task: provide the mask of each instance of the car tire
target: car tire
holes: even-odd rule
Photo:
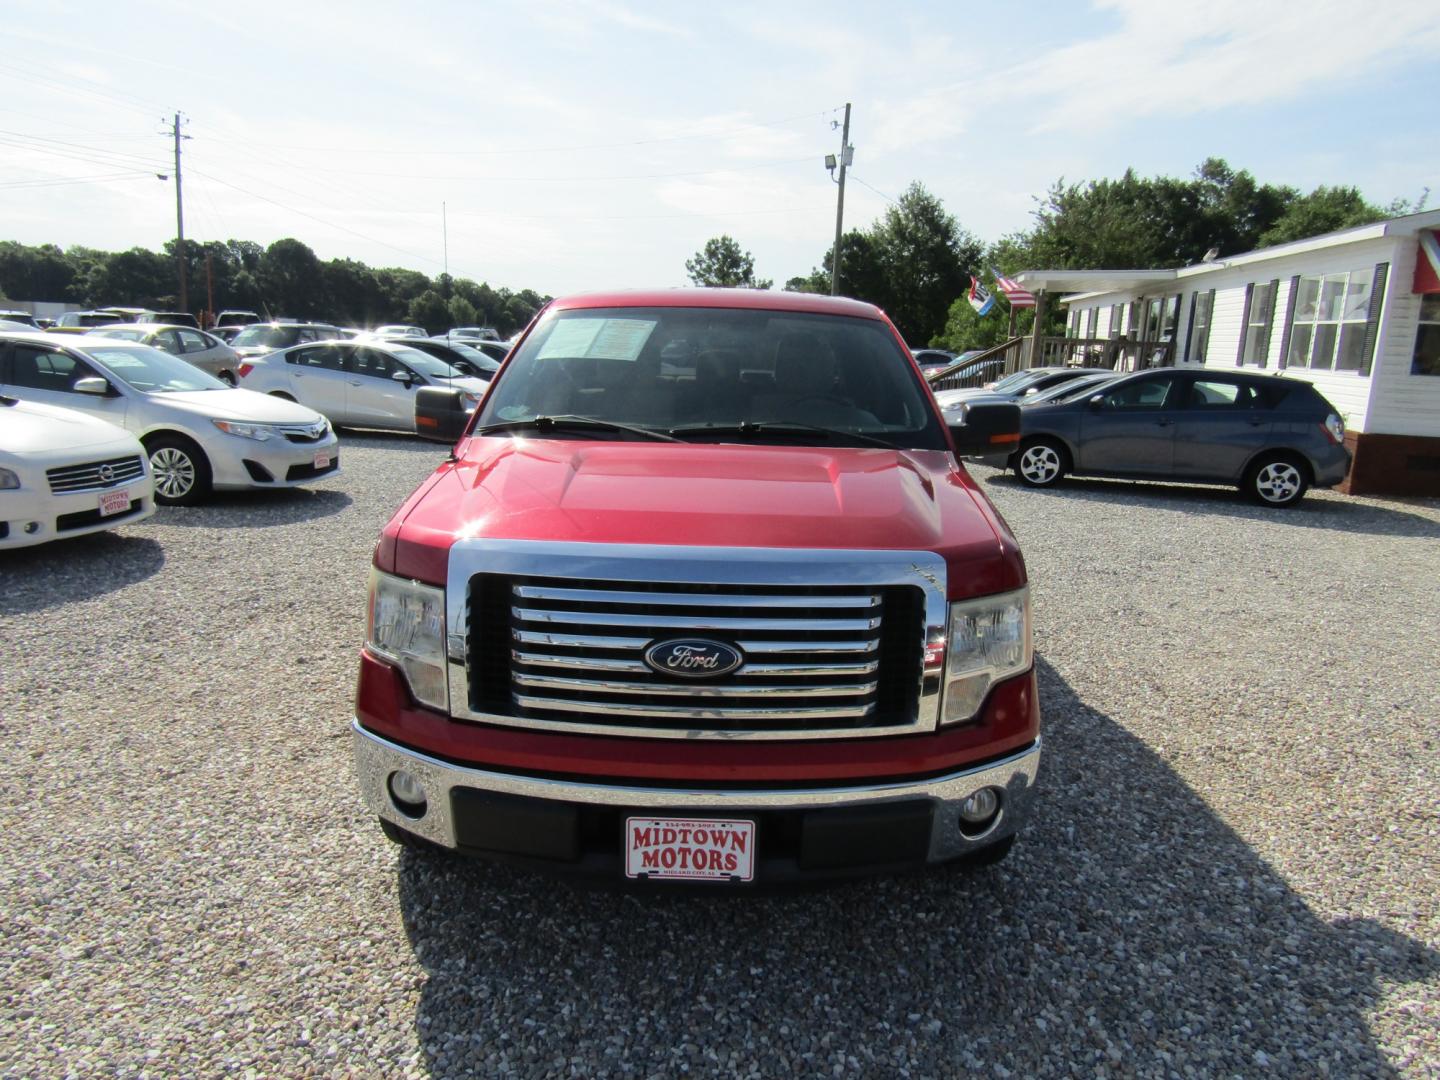
[[[233,388],[238,386],[238,380],[235,374],[228,370],[222,370],[216,375],[220,380]]]
[[[1068,454],[1064,446],[1054,439],[1043,438],[1030,440],[1023,444],[1013,460],[1016,477],[1025,485],[1040,488],[1053,486],[1064,477],[1069,468]]]
[[[212,472],[207,458],[197,445],[187,438],[171,435],[161,435],[144,440],[154,479],[154,491],[156,502],[161,505],[188,506],[196,504],[209,494],[212,481]]]
[[[1247,471],[1243,487],[1244,492],[1257,502],[1268,507],[1281,508],[1293,506],[1302,499],[1309,485],[1309,471],[1307,465],[1295,455],[1283,453],[1273,453],[1260,456]]]

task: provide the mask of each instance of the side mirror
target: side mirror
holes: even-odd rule
[[[101,396],[106,396],[110,394],[111,390],[110,384],[106,379],[96,376],[82,377],[73,384],[72,389],[76,392]]]
[[[1011,403],[985,403],[967,402],[962,405],[954,421],[948,425],[957,455],[963,457],[1008,454],[1018,446],[1021,428],[1021,407]]]
[[[1096,394],[1089,398],[1087,403],[1089,408],[1093,411],[1098,411],[1103,407],[1104,397],[1102,394]]]
[[[414,380],[412,373],[407,370],[402,369],[394,372],[390,378],[394,381],[401,382],[408,388]]]
[[[461,391],[442,387],[425,386],[417,391],[415,402],[415,425],[417,435],[426,439],[453,445],[461,436],[471,415],[466,409],[466,401]]]

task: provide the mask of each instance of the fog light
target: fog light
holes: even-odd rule
[[[1000,803],[999,793],[992,787],[986,787],[978,790],[966,798],[960,805],[959,814],[961,831],[969,835],[974,835],[982,831],[991,824],[997,815]]]
[[[39,531],[41,527],[39,522],[32,521],[24,524],[24,533],[32,535]]]
[[[410,816],[417,817],[424,813],[427,801],[424,787],[414,775],[403,769],[391,774],[388,785],[392,800],[398,809]]]

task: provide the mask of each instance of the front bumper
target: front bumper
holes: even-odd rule
[[[100,497],[108,491],[96,489],[57,495],[31,488],[0,491],[0,549],[27,547],[59,539],[87,534],[136,523],[152,516],[156,510],[149,473],[128,483],[115,485],[115,489],[125,489],[131,498],[129,510],[101,517],[98,509]]]
[[[352,726],[353,752],[363,800],[370,811],[402,829],[443,847],[544,868],[623,880],[622,822],[630,811],[695,818],[753,818],[757,823],[756,884],[901,870],[969,855],[1016,833],[1030,813],[1040,755],[1040,741],[995,761],[930,778],[820,787],[739,788],[671,787],[547,778],[467,767],[413,751],[369,732],[356,721]],[[982,833],[968,837],[960,828],[959,809],[965,799],[983,787],[999,788],[1002,797],[998,814]],[[428,798],[423,812],[413,816],[397,806],[389,792],[389,777],[402,768],[420,781]]]
[[[260,441],[224,436],[224,441],[212,440],[203,446],[211,460],[214,486],[219,489],[286,488],[304,485],[340,475],[339,440],[331,430],[319,441],[307,443],[295,443],[282,438]],[[330,465],[320,470],[314,464],[317,452],[323,452],[330,457]]]

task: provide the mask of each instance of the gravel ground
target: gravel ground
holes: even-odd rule
[[[977,471],[1025,546],[1034,585],[1047,751],[1037,817],[1006,863],[764,898],[583,893],[534,875],[391,847],[360,808],[349,769],[347,731],[369,553],[382,521],[441,456],[434,447],[399,438],[345,438],[346,475],[306,492],[230,497],[107,534],[0,556],[0,919],[0,1075],[246,1075],[927,1076],[1440,1076],[1440,783],[1436,768],[1440,673],[1440,500],[1361,500],[1320,493],[1290,513],[1254,509],[1229,491],[1075,481],[1054,492],[1029,492],[997,472]]]

